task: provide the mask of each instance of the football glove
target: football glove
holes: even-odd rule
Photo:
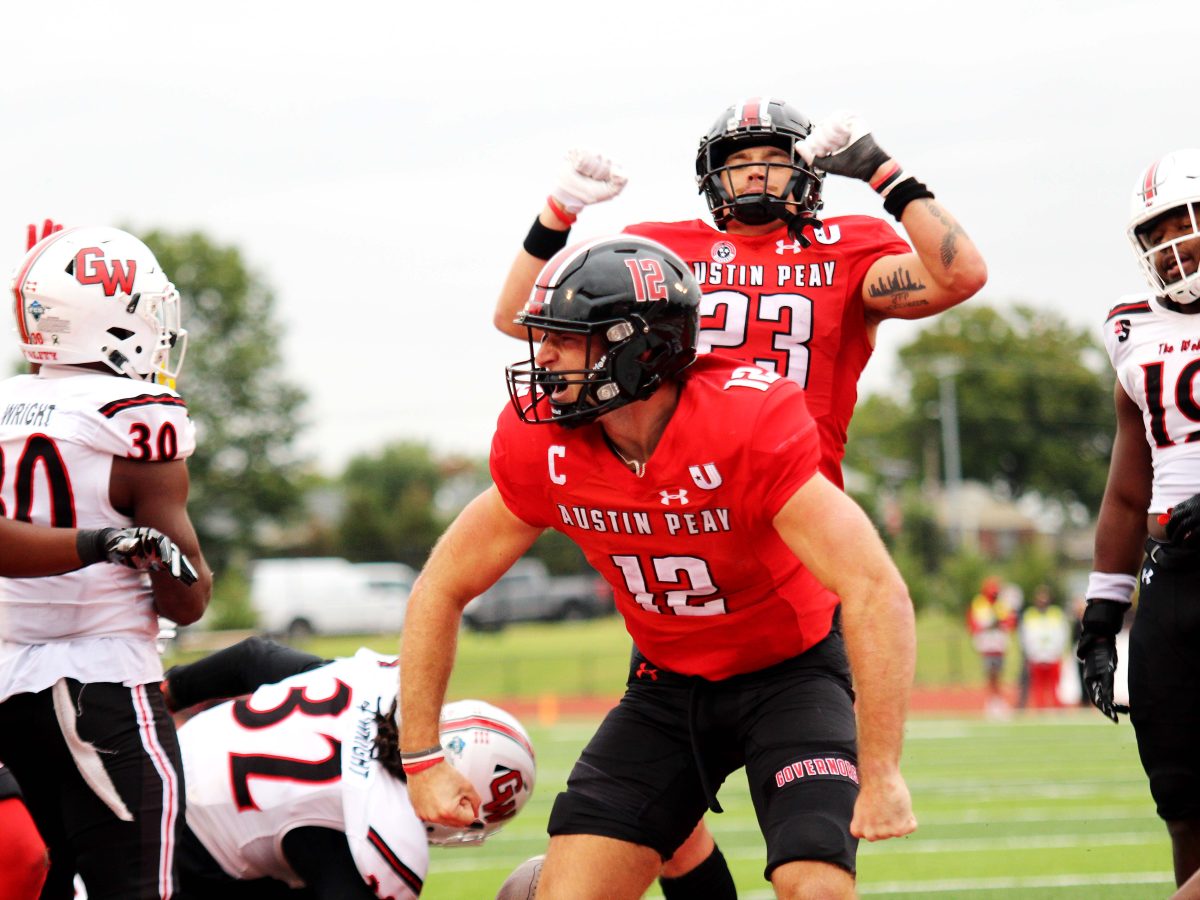
[[[1177,546],[1192,549],[1200,548],[1200,494],[1194,495],[1171,509],[1169,517],[1165,525],[1165,531],[1169,542]]]
[[[42,226],[41,234],[39,236],[36,223],[32,223],[27,226],[27,251],[33,248],[36,244],[50,235],[63,229],[63,225],[55,223],[52,219],[45,219]]]
[[[817,123],[806,139],[798,144],[797,149],[807,164],[825,172],[868,182],[881,165],[891,157],[877,145],[868,124],[853,112],[839,110]]]
[[[81,560],[86,564],[103,561],[142,571],[163,571],[187,585],[195,584],[198,577],[195,569],[186,556],[170,538],[153,528],[141,526],[122,529],[108,528],[96,530],[81,530],[77,539],[77,547]]]
[[[611,199],[620,193],[628,180],[618,164],[598,153],[581,149],[572,149],[567,153],[556,183],[550,194],[569,214],[576,215],[586,206]]]
[[[1083,630],[1076,651],[1076,657],[1084,666],[1083,677],[1085,694],[1096,708],[1115,723],[1119,721],[1118,713],[1129,714],[1129,706],[1115,703],[1113,682],[1118,660],[1114,636],[1120,631],[1127,604],[1109,600],[1090,600],[1082,617]]]

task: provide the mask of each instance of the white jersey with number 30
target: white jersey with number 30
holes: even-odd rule
[[[428,867],[428,847],[425,828],[412,809],[405,785],[382,768],[372,753],[376,732],[375,711],[388,711],[397,694],[398,670],[395,657],[381,656],[363,648],[355,655],[259,688],[250,698],[222,704],[195,716],[180,729],[187,793],[187,823],[227,874],[239,879],[273,877],[297,888],[303,883],[285,860],[281,842],[290,829],[313,825],[345,832],[359,873],[380,897],[417,897]]]
[[[110,482],[114,457],[155,463],[186,459],[195,450],[195,430],[182,397],[164,386],[76,368],[44,367],[38,375],[21,375],[0,382],[0,515],[43,525],[89,528],[133,525],[110,501]],[[143,573],[113,565],[99,565],[60,575],[40,578],[0,578],[0,701],[16,693],[41,691],[65,675],[83,682],[119,682],[130,686],[159,681],[163,674],[154,641],[158,628],[149,578]]]

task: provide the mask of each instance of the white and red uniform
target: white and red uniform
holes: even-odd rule
[[[1103,340],[1122,388],[1141,410],[1153,463],[1153,486],[1149,514],[1160,514],[1200,491],[1200,383],[1200,316],[1167,310],[1148,294],[1127,296],[1111,310],[1105,324]]]
[[[241,880],[271,877],[295,887],[304,886],[283,855],[282,842],[289,830],[307,825],[345,832],[356,865],[365,882],[381,897],[417,897],[429,867],[426,829],[411,807],[405,784],[384,770],[373,756],[376,710],[386,713],[397,695],[397,658],[381,656],[363,648],[356,655],[258,688],[249,699],[226,703],[200,713],[179,729],[186,773],[188,825],[227,874]]]
[[[73,875],[73,860],[93,895],[173,896],[176,841],[182,826],[181,764],[172,724],[157,687],[163,672],[155,640],[159,629],[149,575],[121,566],[101,564],[61,575],[37,578],[0,578],[0,756],[20,781],[28,806],[50,848],[52,867],[45,892],[56,897]],[[0,515],[44,525],[89,528],[135,524],[109,500],[114,458],[156,462],[187,459],[195,450],[195,430],[182,397],[166,387],[105,373],[47,365],[37,374],[16,376],[0,383]]]
[[[89,528],[133,525],[128,516],[113,507],[108,493],[114,457],[159,461],[188,458],[195,450],[195,429],[181,396],[165,387],[118,376],[45,366],[37,375],[19,375],[0,383],[0,515],[44,525]],[[17,693],[41,691],[65,676],[84,682],[111,682],[130,686],[160,681],[163,673],[155,643],[158,627],[148,575],[111,564],[43,578],[0,578],[0,701]]]
[[[754,236],[726,234],[702,220],[670,223],[643,223],[627,227],[624,231],[661,242],[690,265],[704,293],[698,349],[755,364],[790,378],[806,390],[808,407],[819,428],[822,451],[821,470],[835,485],[842,486],[840,466],[849,425],[857,399],[857,381],[874,348],[866,328],[862,291],[868,269],[880,258],[912,251],[887,223],[865,215],[828,218],[810,246],[804,249],[782,226],[766,235]]]
[[[798,655],[828,635],[837,600],[794,556],[773,528],[773,518],[792,495],[817,472],[820,451],[817,430],[797,384],[767,371],[713,356],[701,356],[684,376],[678,405],[640,479],[615,457],[598,427],[569,430],[556,425],[533,426],[522,423],[510,406],[501,414],[491,452],[491,474],[509,509],[529,525],[558,529],[581,547],[591,565],[613,586],[616,604],[638,648],[649,660],[676,672],[715,680],[759,669]]]

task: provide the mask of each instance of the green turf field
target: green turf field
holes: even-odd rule
[[[999,723],[976,719],[920,718],[909,724],[904,767],[921,827],[909,838],[861,846],[859,857],[859,893],[908,900],[929,897],[1018,900],[1046,898],[1164,898],[1171,893],[1169,842],[1165,830],[1154,814],[1129,725],[1115,726],[1087,710]],[[545,848],[544,826],[553,796],[561,789],[572,761],[595,724],[575,719],[548,728],[529,723],[538,754],[539,780],[534,798],[518,818],[481,848],[435,849],[424,896],[434,900],[477,900],[491,897],[510,869]],[[739,773],[720,791],[725,813],[708,819],[729,861],[742,898],[765,898],[774,896],[761,876],[763,849],[748,796]]]
[[[1113,725],[1092,710],[1074,710],[1056,715],[1019,717],[1006,723],[974,718],[923,717],[910,722],[904,767],[921,827],[912,837],[860,848],[859,887],[863,896],[1028,900],[1073,898],[1163,898],[1171,894],[1169,839],[1154,813],[1129,724]],[[536,698],[585,695],[614,696],[623,684],[630,643],[618,618],[592,622],[516,626],[497,634],[462,633],[450,698]],[[534,713],[523,716],[538,750],[539,780],[532,802],[513,823],[481,848],[435,849],[424,897],[436,900],[478,900],[491,897],[508,872],[524,859],[545,850],[544,828],[550,805],[596,721],[563,718],[550,727]],[[708,820],[729,861],[743,899],[774,896],[761,876],[764,852],[740,772],[720,792],[726,813]],[[958,620],[925,614],[918,619],[918,684],[979,683],[979,668]],[[383,652],[396,652],[397,635],[315,640],[304,648],[323,656],[350,655],[363,644]]]

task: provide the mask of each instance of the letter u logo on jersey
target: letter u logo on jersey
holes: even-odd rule
[[[689,466],[689,472],[696,486],[705,490],[714,490],[722,484],[722,478],[714,463],[707,463],[702,466],[696,465]]]

